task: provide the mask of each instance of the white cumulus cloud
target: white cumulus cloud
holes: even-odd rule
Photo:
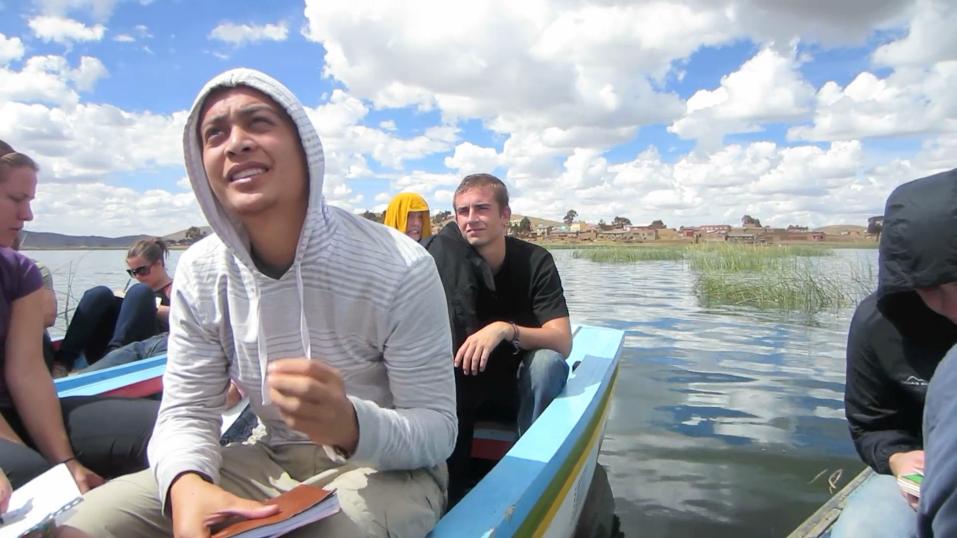
[[[236,46],[263,41],[286,41],[288,34],[288,28],[284,22],[273,24],[258,25],[254,24],[241,24],[226,22],[215,27],[209,34],[209,38]]]
[[[35,36],[46,42],[55,42],[67,46],[71,45],[75,42],[101,41],[106,31],[106,27],[101,24],[88,26],[79,21],[65,17],[44,15],[31,18],[28,23]]]
[[[736,71],[722,77],[720,86],[713,90],[699,90],[687,100],[685,116],[672,124],[668,130],[686,139],[696,139],[706,148],[714,149],[721,146],[724,134],[731,133],[760,131],[764,122],[792,121],[809,115],[814,101],[815,89],[801,77],[795,59],[781,54],[772,48],[765,48],[746,62]]]
[[[0,32],[0,66],[6,65],[12,61],[22,58],[24,52],[24,48],[21,38],[14,36],[9,38]]]

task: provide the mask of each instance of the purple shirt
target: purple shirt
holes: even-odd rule
[[[0,373],[5,366],[5,348],[10,324],[13,302],[41,288],[43,284],[40,272],[32,261],[12,249],[0,247]],[[13,406],[7,389],[4,375],[0,375],[0,406],[7,407]],[[37,338],[41,337],[42,332],[38,331]]]

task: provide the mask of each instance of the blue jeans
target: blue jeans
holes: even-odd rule
[[[165,353],[167,349],[168,333],[164,332],[153,336],[144,340],[131,343],[109,352],[99,360],[92,365],[81,370],[82,373],[101,370],[107,368],[133,362]]]
[[[549,349],[540,349],[526,355],[519,366],[518,377],[518,393],[519,403],[517,419],[518,435],[523,435],[534,421],[563,389],[568,377],[569,367],[564,357],[557,352]]]
[[[108,352],[133,342],[144,340],[157,333],[157,321],[155,297],[154,292],[145,284],[135,284],[128,289],[123,299],[116,297],[110,289],[104,286],[95,287],[86,291],[77,306],[55,360],[72,370],[76,361],[82,354],[91,365]]]
[[[894,477],[889,475],[875,475],[870,477],[855,491],[849,496],[845,507],[831,531],[831,538],[855,538],[859,537],[878,538],[904,538],[914,536],[916,532],[916,514],[903,497]]]

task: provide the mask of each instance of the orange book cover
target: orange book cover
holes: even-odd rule
[[[214,533],[211,538],[255,538],[281,535],[339,512],[339,504],[334,492],[306,484],[302,484],[266,502],[266,504],[274,504],[280,506],[280,511],[272,516],[256,519],[244,519],[230,524]]]

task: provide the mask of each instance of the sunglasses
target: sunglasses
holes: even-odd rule
[[[131,269],[127,269],[126,271],[130,277],[135,277],[140,275],[145,276],[149,275],[151,269],[151,265],[145,265]]]

